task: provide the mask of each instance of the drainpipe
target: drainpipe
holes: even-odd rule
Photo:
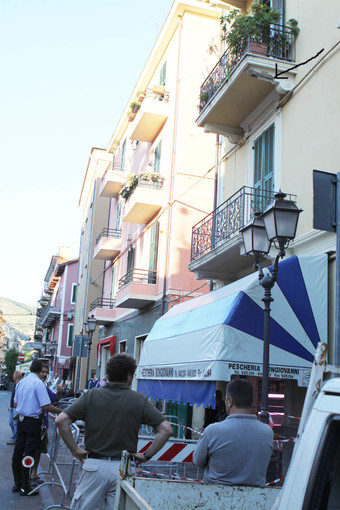
[[[215,165],[214,186],[214,195],[213,210],[215,211],[217,207],[217,195],[218,191],[219,173],[220,158],[221,144],[220,137],[217,133],[216,137],[215,152]],[[210,280],[209,289],[211,292],[213,289],[213,284],[212,280]],[[214,228],[214,219],[213,221],[213,230]]]
[[[167,279],[169,263],[170,246],[172,223],[172,206],[173,202],[174,180],[176,153],[177,131],[177,127],[179,111],[178,107],[179,103],[180,77],[179,79],[180,59],[180,55],[182,34],[183,26],[182,17],[178,15],[179,36],[177,58],[177,68],[176,72],[177,76],[176,82],[175,103],[175,115],[173,129],[172,154],[171,165],[170,183],[169,188],[168,211],[167,236],[167,241],[164,272],[163,285],[163,292],[161,306],[161,317],[165,312],[166,295],[167,285]]]

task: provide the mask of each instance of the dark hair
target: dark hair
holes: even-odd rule
[[[128,375],[133,376],[136,370],[137,366],[136,360],[131,356],[124,353],[119,353],[110,358],[107,364],[106,371],[107,377],[110,382],[126,382]]]
[[[43,365],[43,362],[40,360],[34,359],[31,364],[30,369],[31,372],[36,373],[40,373],[42,369]]]
[[[252,407],[253,397],[253,389],[251,385],[247,380],[243,379],[235,379],[228,383],[227,388],[227,398],[231,397],[236,408],[241,408],[246,409]]]

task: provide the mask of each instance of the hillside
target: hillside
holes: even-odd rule
[[[4,320],[11,326],[23,334],[28,338],[33,336],[34,332],[36,317],[36,309],[32,306],[21,303],[2,297],[0,297],[0,311],[2,312]]]

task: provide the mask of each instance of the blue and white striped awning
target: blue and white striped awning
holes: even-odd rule
[[[159,392],[159,381],[229,381],[233,374],[262,376],[263,334],[263,299],[264,291],[258,281],[258,274],[254,273],[222,288],[175,306],[155,323],[144,344],[137,372],[140,390],[148,388],[149,396]],[[327,342],[327,255],[316,256],[294,256],[280,262],[277,282],[272,291],[274,301],[271,306],[270,335],[270,377],[297,380],[299,385],[307,386],[316,346],[319,341]]]

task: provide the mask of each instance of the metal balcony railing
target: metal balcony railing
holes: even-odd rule
[[[120,277],[118,289],[121,290],[125,286],[130,283],[151,284],[155,284],[157,275],[156,271],[151,270],[137,269],[132,269],[126,273],[121,279]]]
[[[40,325],[45,328],[45,327],[49,327],[55,323],[56,321],[60,316],[60,309],[57,308],[51,305],[51,302],[49,302],[40,318]]]
[[[246,54],[258,54],[277,59],[295,62],[295,37],[292,32],[292,28],[281,25],[271,25],[270,29],[263,29],[261,40],[249,35],[244,41],[244,45],[242,45],[238,54],[231,54],[228,48],[200,88],[200,103],[199,107],[201,111],[224,83],[229,79],[233,71],[242,58]]]
[[[108,172],[112,170],[113,171],[123,172],[122,173],[126,170],[126,165],[119,162],[110,162],[107,167],[102,177],[102,181],[104,180]]]
[[[275,191],[270,191],[244,186],[211,213],[198,223],[192,229],[191,254],[190,262],[194,261],[207,254],[222,244],[226,243],[238,234],[240,229],[246,225],[253,217],[255,212],[264,210],[274,198]],[[295,200],[295,195],[287,195],[287,199],[291,200]]]
[[[98,236],[96,240],[96,243],[97,245],[100,240],[100,239],[104,237],[109,238],[120,239],[121,237],[122,231],[117,229],[114,229],[104,228],[100,234]]]
[[[90,304],[90,312],[97,308],[113,309],[115,305],[115,301],[114,299],[106,298],[98,298]]]

